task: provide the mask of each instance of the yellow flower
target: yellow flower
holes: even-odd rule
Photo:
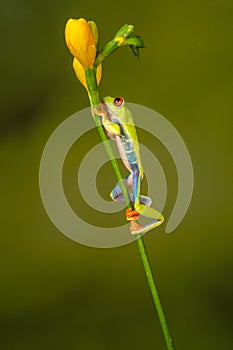
[[[66,43],[69,49],[72,54],[79,62],[84,68],[93,67],[96,55],[96,51],[95,38],[91,27],[87,21],[83,18],[78,19],[69,19],[66,24],[65,31],[65,37]]]
[[[85,72],[84,68],[78,60],[74,57],[73,63],[73,67],[77,77],[82,84],[86,89],[88,91],[87,85],[86,82]],[[100,63],[96,70],[96,76],[97,84],[99,85],[101,79],[102,73],[102,66]]]

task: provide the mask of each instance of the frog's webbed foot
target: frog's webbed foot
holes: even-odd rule
[[[155,228],[160,225],[161,225],[162,221],[157,219],[155,220],[154,220],[149,223],[142,226],[137,222],[139,221],[131,221],[130,226],[130,231],[132,235],[141,234],[143,234]]]
[[[126,210],[126,219],[130,221],[130,233],[133,235],[139,234],[143,234],[157,227],[162,224],[163,220],[163,218],[162,215],[160,219],[156,219],[144,225],[140,225],[139,221],[138,223],[139,214],[137,211],[130,208],[129,208],[127,209]]]
[[[143,227],[140,225],[138,221],[131,221],[130,224],[130,233],[134,235],[134,234],[138,234],[142,233],[141,231]]]

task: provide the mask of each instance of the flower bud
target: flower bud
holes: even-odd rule
[[[96,55],[96,51],[95,38],[92,30],[90,26],[86,20],[82,18],[79,19],[69,19],[66,24],[65,31],[65,37],[66,43],[69,49],[72,54],[79,62],[84,68],[93,67]]]
[[[130,36],[133,32],[134,30],[134,26],[132,25],[126,24],[124,25],[119,29],[115,35],[115,39],[117,37],[125,37],[125,38]]]

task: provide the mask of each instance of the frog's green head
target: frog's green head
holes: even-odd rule
[[[113,114],[117,116],[120,116],[125,113],[125,110],[126,108],[124,99],[121,97],[114,97],[114,98],[110,96],[107,96],[103,98],[103,101],[107,109],[110,114]]]

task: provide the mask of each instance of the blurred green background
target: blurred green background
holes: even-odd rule
[[[103,78],[100,87],[101,95],[122,95],[129,101],[151,107],[169,119],[180,133],[189,149],[194,166],[195,184],[193,198],[186,217],[172,235],[166,235],[163,227],[146,235],[145,240],[177,349],[216,349],[229,350],[233,348],[232,328],[233,324],[232,237],[232,198],[229,194],[232,180],[232,162],[230,157],[232,144],[232,123],[230,119],[232,112],[233,3],[229,0],[217,1],[144,1],[140,3],[120,0],[116,2],[75,1],[1,0],[0,11],[1,41],[1,113],[0,117],[1,189],[1,229],[0,348],[4,350],[21,349],[142,349],[165,349],[158,321],[155,314],[136,244],[113,249],[96,249],[80,245],[68,239],[52,225],[42,205],[39,192],[38,173],[40,158],[49,135],[65,118],[88,105],[86,93],[74,76],[71,65],[72,59],[64,43],[63,32],[66,20],[70,17],[83,17],[94,20],[98,23],[102,44],[109,39],[124,22],[133,23],[145,42],[146,48],[142,50],[140,60],[134,58],[128,48],[120,49],[104,62]],[[162,163],[168,182],[168,196],[164,214],[168,217],[174,204],[177,188],[177,178],[174,165],[168,154],[156,140],[149,141],[142,135],[144,143],[149,145]],[[71,201],[78,206],[80,198],[72,193],[80,146],[74,145],[65,165],[65,185]],[[105,197],[116,180],[107,166],[98,177],[100,192]],[[99,139],[96,132],[90,142],[97,143]],[[90,147],[86,137],[82,147]],[[100,221],[108,220],[105,215]]]

